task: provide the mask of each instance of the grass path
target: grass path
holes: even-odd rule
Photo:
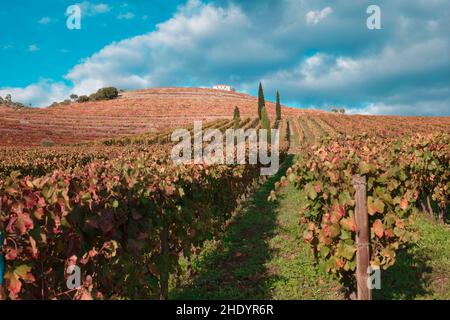
[[[301,238],[301,228],[298,223],[298,203],[300,199],[297,192],[288,189],[285,197],[276,202],[268,202],[267,198],[275,183],[292,160],[291,156],[285,163],[279,174],[266,181],[246,202],[241,213],[235,216],[219,241],[211,241],[207,243],[199,256],[193,258],[192,264],[193,276],[182,279],[181,286],[171,291],[170,299],[334,299],[339,297],[339,284],[318,270],[314,265],[312,256]]]
[[[274,237],[269,241],[269,246],[275,254],[271,258],[266,264],[270,274],[274,276],[271,284],[270,297],[274,299],[342,299],[341,286],[337,281],[321,271],[319,267],[314,264],[313,257],[308,246],[302,238],[303,228],[299,223],[299,205],[302,201],[299,193],[293,186],[289,186],[285,191],[285,195],[280,201],[280,206],[277,211],[278,215],[276,228],[274,233]]]

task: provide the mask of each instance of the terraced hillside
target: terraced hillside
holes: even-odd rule
[[[256,112],[257,98],[246,94],[198,88],[157,88],[122,93],[116,100],[81,103],[73,103],[69,105],[38,109],[22,109],[16,110],[0,105],[0,145],[10,145],[31,146],[39,145],[43,139],[49,139],[58,144],[68,144],[108,137],[154,132],[171,127],[183,127],[192,124],[194,120],[212,121],[217,119],[232,118],[234,106],[239,106],[242,117],[254,117]],[[283,107],[283,113],[287,115],[297,115],[312,111],[304,111],[297,109]],[[275,109],[274,103],[267,103],[269,114],[274,117]]]
[[[417,133],[421,134],[442,133],[450,133],[450,117],[412,117],[390,116],[347,115],[341,115],[329,113],[319,113],[317,114],[307,114],[288,117],[290,136],[290,153],[299,153],[302,146],[309,143],[317,143],[324,137],[336,138],[363,134],[384,139],[389,138],[398,138]]]
[[[58,144],[70,144],[122,136],[159,132],[164,129],[192,126],[194,120],[201,120],[208,122],[220,119],[231,119],[235,105],[239,107],[242,118],[252,118],[256,117],[257,98],[246,94],[198,88],[157,88],[122,93],[116,100],[80,103],[37,109],[14,109],[0,105],[0,146],[38,146],[46,138]],[[319,111],[291,108],[282,106],[283,118],[288,120],[294,141],[300,142],[304,139],[311,142],[323,134],[340,134],[349,135],[365,132],[383,137],[400,135],[405,133],[450,132],[450,117],[407,117],[385,116],[341,115]],[[271,118],[275,117],[275,105],[267,101],[267,109]]]

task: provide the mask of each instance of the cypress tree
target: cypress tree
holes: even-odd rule
[[[233,119],[240,119],[240,111],[238,107],[236,106],[235,105]]]
[[[261,82],[259,83],[258,98],[258,116],[261,121],[262,118],[262,110],[265,106],[265,102],[263,90]]]
[[[235,106],[233,118],[234,122],[233,127],[234,129],[238,129],[239,128],[240,118],[240,111],[238,107],[236,106]]]
[[[276,96],[276,120],[281,120],[281,109],[280,98],[279,91],[277,91]]]
[[[270,143],[271,127],[270,123],[270,119],[267,113],[267,111],[265,107],[264,106],[261,110],[261,127],[262,129],[266,129],[267,133],[267,142]]]

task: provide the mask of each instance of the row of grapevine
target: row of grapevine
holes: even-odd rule
[[[136,149],[117,147],[88,146],[82,147],[64,147],[36,148],[4,148],[0,149],[0,178],[7,176],[14,171],[20,171],[23,175],[40,176],[45,174],[57,168],[64,168],[69,169],[79,166],[83,166],[94,160],[105,160],[113,158],[119,154],[132,152]]]
[[[309,117],[309,119],[315,123],[320,129],[323,133],[325,135],[331,137],[336,137],[337,135],[336,130],[327,124],[322,118],[318,117]]]
[[[325,137],[326,135],[325,131],[319,126],[315,120],[310,117],[305,117],[304,120],[306,124],[306,125],[314,137],[314,140],[315,142],[320,140],[322,138],[320,137]]]
[[[423,133],[421,134],[436,133],[448,133],[450,130],[449,121],[450,117],[400,117],[378,116],[350,115],[340,115],[323,113],[323,114],[317,115],[313,118],[318,121],[322,120],[341,134],[346,135],[357,135],[367,133],[382,138],[393,138],[408,134]]]
[[[20,147],[16,148],[10,147],[0,149],[0,178],[8,176],[12,171],[20,171],[22,175],[30,175],[36,177],[40,176],[52,171],[57,168],[61,168],[70,169],[83,166],[94,160],[106,160],[115,158],[120,155],[126,155],[138,152],[145,152],[152,150],[152,146],[156,146],[162,144],[171,143],[171,135],[174,129],[169,129],[161,132],[157,133],[116,138],[105,140],[95,141],[74,146],[64,146],[28,148]],[[219,120],[208,123],[203,126],[204,130],[212,128],[216,128],[223,131],[232,127],[233,123],[229,120]],[[248,127],[249,124],[254,125],[250,118],[240,121],[240,127]],[[187,129],[193,136],[193,124]]]
[[[216,235],[237,204],[240,197],[259,175],[258,165],[218,165],[209,167],[204,165],[178,166],[170,165],[168,149],[158,153],[152,152],[105,161],[93,161],[84,167],[68,172],[57,170],[38,178],[22,177],[14,172],[0,184],[1,214],[0,229],[4,231],[6,238],[3,250],[6,260],[6,283],[10,298],[45,299],[90,296],[109,298],[132,297],[137,298],[150,297],[158,292],[164,282],[161,277],[169,272],[175,274],[180,271],[179,255],[187,256],[205,240]],[[67,292],[65,271],[70,264],[76,264],[81,267],[84,285],[79,291]],[[164,255],[161,238],[166,229],[168,240],[168,251]]]
[[[304,136],[304,140],[303,141],[307,143],[314,143],[316,139],[316,137],[309,126],[308,125],[306,119],[302,117],[300,117],[296,119],[302,131]]]
[[[241,127],[241,129],[246,130],[251,128],[255,128],[257,127],[259,123],[259,119],[257,118],[250,120],[246,125],[245,125]]]
[[[94,160],[105,160],[112,159],[123,154],[127,155],[136,152],[145,152],[160,144],[171,143],[171,135],[174,129],[168,129],[161,132],[143,135],[139,135],[108,139],[70,146],[40,147],[33,148],[19,147],[8,147],[0,149],[0,178],[8,176],[12,171],[20,171],[22,175],[30,175],[36,177],[43,175],[57,168],[64,168],[69,169],[83,166]],[[217,120],[203,125],[203,130],[215,128],[223,132],[233,127],[233,122],[229,120]],[[258,119],[247,118],[240,121],[239,127],[245,130],[251,128],[257,127],[259,123]],[[185,128],[193,135],[193,125]]]
[[[298,147],[302,142],[304,137],[303,138],[303,133],[299,126],[297,121],[296,118],[292,118],[294,119],[289,119],[289,127],[290,133],[291,145],[294,145]]]
[[[413,240],[416,236],[410,226],[411,213],[417,211],[426,198],[431,199],[439,209],[442,218],[449,206],[450,173],[448,169],[450,160],[450,134],[435,134],[433,135],[417,135],[399,140],[391,139],[377,140],[366,135],[352,138],[328,139],[318,144],[303,149],[296,163],[290,168],[271,194],[271,198],[275,198],[289,182],[294,183],[304,197],[305,205],[301,209],[299,220],[306,225],[304,239],[309,242],[317,258],[322,260],[326,269],[330,272],[337,274],[348,288],[354,288],[354,273],[356,265],[356,248],[355,237],[357,230],[355,215],[354,189],[351,176],[358,174],[367,177],[367,200],[370,231],[371,265],[387,269],[395,263],[396,251],[404,244]]]
[[[175,128],[169,128],[162,131],[155,133],[117,138],[113,138],[101,140],[100,143],[106,146],[112,146],[117,145],[124,146],[132,144],[135,145],[146,145],[166,143],[171,143],[171,136]],[[216,120],[203,125],[203,129],[216,128],[221,128],[226,127],[230,125],[230,120]],[[192,135],[194,128],[193,124],[183,129],[187,129]],[[95,144],[95,141],[87,144]]]
[[[290,147],[290,138],[289,134],[288,122],[285,120],[279,120],[278,123],[278,128],[280,131],[280,138],[279,136],[280,145],[279,149],[283,152],[287,152],[287,151]]]

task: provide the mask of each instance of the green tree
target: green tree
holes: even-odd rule
[[[85,95],[81,95],[83,96],[79,96],[77,100],[77,102],[82,102],[80,103],[87,102],[89,101],[89,97]]]
[[[271,130],[270,119],[267,113],[265,106],[261,109],[261,128],[266,130],[267,132],[267,141],[270,142]]]
[[[281,109],[280,98],[279,91],[277,91],[276,96],[276,120],[281,120]]]
[[[235,105],[233,119],[240,119],[240,111],[238,107],[236,106]]]
[[[258,116],[261,121],[262,118],[262,110],[265,106],[265,101],[264,94],[261,82],[259,83],[258,98]]]
[[[118,97],[118,90],[114,87],[107,87],[99,89],[96,93],[90,95],[89,98],[91,101],[108,100],[114,99]]]
[[[238,107],[236,106],[235,106],[233,118],[234,122],[233,127],[235,129],[239,129],[240,117],[240,111]]]

